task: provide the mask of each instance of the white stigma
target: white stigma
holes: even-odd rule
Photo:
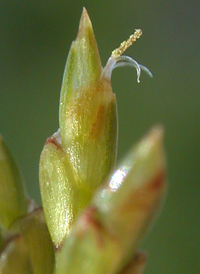
[[[111,56],[108,60],[106,65],[103,70],[101,74],[101,78],[105,78],[111,81],[111,77],[113,69],[123,66],[130,66],[136,68],[137,74],[137,81],[139,84],[140,80],[141,70],[143,70],[151,77],[153,77],[152,73],[149,70],[149,69],[144,66],[139,64],[132,58],[131,57],[122,55],[126,50],[129,47],[137,40],[135,39],[139,39],[142,34],[142,32],[140,29],[136,29],[134,34],[133,34],[126,40],[121,43],[119,47],[112,52]]]
[[[109,80],[111,80],[112,71],[116,68],[118,67],[129,66],[136,68],[137,74],[137,82],[140,83],[140,80],[141,70],[145,71],[150,77],[153,77],[152,73],[149,70],[149,69],[142,65],[137,63],[137,61],[136,61],[132,58],[131,57],[122,55],[115,58],[116,57],[111,56],[108,60],[106,65],[103,70],[101,74],[101,78],[105,78]]]

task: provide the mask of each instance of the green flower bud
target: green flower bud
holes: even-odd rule
[[[9,229],[12,223],[18,219],[18,218],[27,214],[28,207],[27,196],[25,191],[21,174],[15,161],[3,140],[3,139],[0,135],[0,198],[1,196],[0,203],[0,226],[4,229]]]
[[[99,54],[91,23],[88,14],[84,8],[81,19],[77,39],[72,44],[68,57],[61,90],[60,109],[60,136],[58,143],[55,135],[48,139],[41,156],[40,165],[40,185],[43,204],[49,230],[53,241],[58,247],[68,232],[74,219],[91,201],[92,195],[97,186],[103,182],[108,174],[114,167],[116,159],[117,135],[117,111],[115,94],[113,94],[110,81],[105,78],[101,79],[101,75],[102,69]]]
[[[60,129],[63,149],[66,153],[70,161],[75,180],[76,187],[81,191],[87,189],[93,190],[102,183],[108,174],[114,167],[116,158],[117,138],[117,114],[116,99],[111,87],[111,83],[105,77],[101,77],[102,69],[98,49],[94,35],[91,22],[86,10],[84,9],[81,17],[78,34],[70,49],[67,61],[61,90],[60,107]]]
[[[84,9],[81,17],[78,34],[76,40],[72,43],[66,64],[61,91],[59,119],[60,128],[46,143],[40,159],[40,186],[43,205],[48,227],[53,241],[57,248],[69,232],[71,225],[76,217],[88,206],[97,187],[103,183],[108,175],[114,168],[116,159],[117,143],[117,110],[116,99],[111,86],[111,76],[113,69],[119,66],[129,65],[136,67],[139,81],[141,69],[148,70],[129,57],[120,55],[141,35],[141,30],[137,30],[127,41],[123,42],[119,48],[113,52],[104,69],[102,69],[97,46],[93,31],[91,22],[86,10]]]
[[[163,132],[161,128],[156,128],[135,147],[134,147],[115,172],[108,180],[106,186],[99,190],[94,197],[91,205],[77,221],[70,234],[66,239],[62,250],[58,259],[56,274],[64,274],[69,273],[73,274],[84,273],[92,274],[117,273],[130,263],[131,259],[131,255],[135,254],[137,248],[144,234],[148,229],[150,224],[156,215],[165,195],[166,188],[165,177],[166,170],[165,155],[162,143]]]

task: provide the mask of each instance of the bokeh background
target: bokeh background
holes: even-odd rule
[[[152,72],[155,78],[151,79],[143,72],[140,85],[136,81],[136,72],[130,68],[121,68],[115,71],[112,77],[113,89],[117,95],[119,112],[119,145],[118,160],[122,157],[134,142],[138,141],[153,125],[162,123],[165,128],[165,145],[168,157],[168,179],[170,183],[168,196],[163,211],[154,228],[148,236],[141,248],[149,250],[149,257],[145,273],[160,274],[173,274],[200,273],[200,122],[200,86],[199,81],[200,63],[200,0],[165,1],[113,0],[91,1],[87,0],[61,1],[6,1],[0,0],[0,130],[18,161],[26,182],[28,191],[37,202],[41,203],[39,191],[38,176],[38,165],[40,153],[46,138],[58,129],[58,117],[59,95],[63,72],[69,48],[72,41],[76,37],[79,20],[83,5],[87,8],[91,18],[99,47],[103,66],[113,50],[137,28],[143,29],[143,37],[126,52],[140,63],[146,65]]]

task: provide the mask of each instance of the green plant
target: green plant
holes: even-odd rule
[[[137,251],[140,241],[157,213],[166,191],[165,177],[166,173],[165,155],[162,142],[163,132],[161,127],[153,128],[145,138],[132,148],[119,166],[115,169],[117,145],[117,114],[116,99],[111,86],[111,78],[112,70],[119,66],[129,65],[136,67],[139,83],[141,68],[151,75],[147,68],[139,64],[131,58],[122,54],[141,34],[141,30],[137,30],[129,39],[121,44],[119,48],[113,51],[104,69],[102,69],[97,46],[88,14],[84,8],[81,19],[77,38],[72,44],[68,57],[62,84],[59,117],[60,129],[47,140],[41,154],[39,177],[43,208],[38,207],[27,195],[23,185],[22,177],[16,164],[2,138],[0,140],[0,226],[1,230],[0,239],[0,273],[25,273],[44,274],[85,273],[90,274],[113,273],[142,273],[146,258],[145,253]]]

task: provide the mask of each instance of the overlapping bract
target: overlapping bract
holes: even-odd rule
[[[116,99],[112,89],[110,80],[113,68],[120,66],[129,65],[136,67],[138,79],[142,68],[151,75],[148,70],[129,57],[121,55],[121,50],[119,56],[111,55],[104,69],[102,69],[99,54],[90,19],[84,8],[82,15],[77,38],[72,44],[68,57],[61,90],[59,121],[60,129],[48,139],[41,154],[39,176],[43,210],[35,205],[26,195],[19,170],[3,141],[0,138],[0,274],[77,274],[81,273],[94,274],[142,274],[146,259],[146,253],[136,251],[144,235],[148,230],[159,210],[166,192],[166,162],[163,144],[163,127],[154,127],[146,137],[130,150],[128,154],[114,171],[117,147],[117,112]],[[120,46],[126,48],[131,44],[129,39]]]
[[[117,114],[116,99],[111,87],[111,83],[106,79],[101,77],[101,64],[97,46],[89,16],[84,8],[80,22],[79,31],[76,40],[72,43],[66,64],[61,91],[60,106],[60,117],[59,115],[60,128],[59,132],[47,140],[40,161],[40,186],[44,210],[47,222],[54,244],[59,246],[70,230],[71,225],[73,221],[89,203],[96,188],[103,183],[110,171],[114,169],[116,159],[117,143]]]

